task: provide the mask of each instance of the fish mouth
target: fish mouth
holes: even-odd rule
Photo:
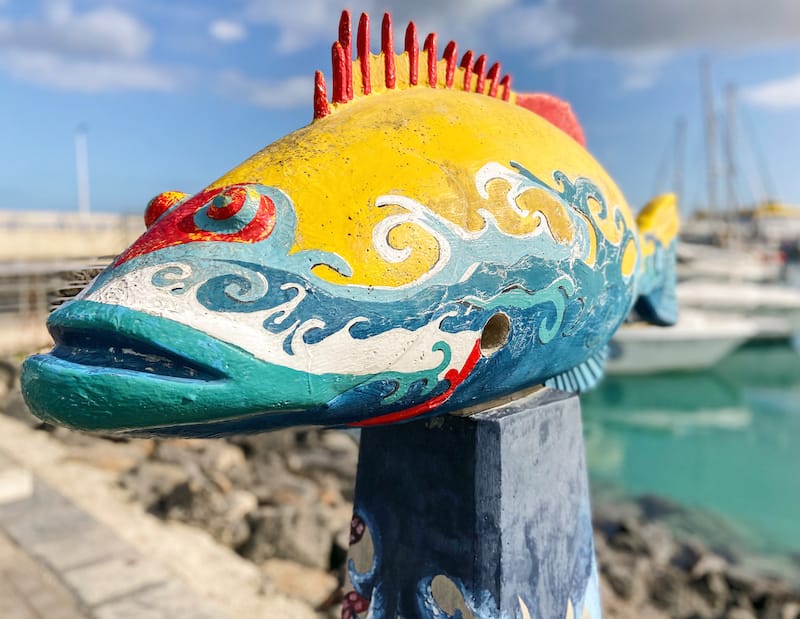
[[[121,306],[80,299],[67,303],[51,314],[47,325],[56,343],[52,351],[27,358],[22,366],[21,391],[32,413],[46,422],[86,431],[157,436],[218,436],[240,431],[251,432],[295,425],[329,425],[324,405],[341,391],[340,381],[317,377],[256,359],[247,351],[177,322]]]
[[[153,344],[123,332],[79,326],[64,326],[56,324],[50,324],[49,328],[55,342],[51,355],[67,363],[95,368],[101,368],[150,374],[158,377],[208,381],[226,379],[227,375],[220,370],[198,362],[176,352]]]

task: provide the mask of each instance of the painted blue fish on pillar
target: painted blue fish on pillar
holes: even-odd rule
[[[394,55],[389,17],[383,23],[381,54],[369,54],[369,21],[361,17],[354,61],[348,16],[333,47],[333,98],[319,72],[314,97],[315,121],[273,143],[193,196],[170,191],[152,200],[146,211],[147,231],[73,301],[53,312],[48,324],[56,344],[51,352],[29,358],[23,367],[22,390],[31,410],[45,420],[81,429],[163,435],[214,436],[306,424],[333,426],[390,424],[479,405],[543,383],[566,390],[583,390],[600,379],[607,342],[633,306],[652,322],[668,324],[675,320],[674,253],[678,224],[674,198],[655,200],[635,222],[620,190],[584,146],[582,131],[567,104],[548,96],[516,94],[496,64],[487,69],[486,57],[467,52],[459,63],[454,42],[439,57],[435,34],[419,48],[413,23],[406,32],[404,54]]]

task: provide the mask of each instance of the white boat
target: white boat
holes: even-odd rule
[[[669,327],[661,327],[638,322],[624,324],[612,338],[607,366],[607,374],[648,374],[675,371],[694,371],[711,367],[747,340],[757,334],[758,328],[754,322],[745,317],[730,315],[721,316],[696,310],[682,310],[677,324]]]
[[[800,329],[800,289],[779,286],[742,283],[717,283],[696,281],[680,282],[677,287],[677,297],[681,308],[695,308],[719,314],[734,314],[746,316],[756,322],[758,327],[757,339],[789,338]]]
[[[682,281],[697,280],[773,283],[779,281],[783,275],[784,263],[782,255],[776,250],[748,248],[735,249],[682,241],[677,247],[677,269],[678,279]]]

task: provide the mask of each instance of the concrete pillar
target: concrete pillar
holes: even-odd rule
[[[546,389],[505,405],[465,417],[448,415],[406,424],[363,429],[357,478],[343,619],[370,618],[458,618],[467,619],[601,617],[579,402],[577,396]]]

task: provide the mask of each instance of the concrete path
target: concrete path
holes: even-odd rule
[[[4,534],[0,533],[0,616],[4,619],[86,619],[87,615],[80,611],[72,594],[43,566],[35,561],[15,545],[13,541]]]
[[[69,446],[0,413],[0,619],[272,619],[320,619],[307,604],[278,592],[269,586],[261,570],[195,527],[173,522],[166,523],[144,512],[140,506],[126,501],[116,483],[117,473],[89,463],[81,446]],[[58,608],[59,615],[49,609]]]
[[[199,599],[192,591],[153,560],[144,557],[116,535],[112,529],[100,523],[49,485],[0,452],[0,616],[4,619],[152,619],[222,619],[224,615],[204,600]]]

